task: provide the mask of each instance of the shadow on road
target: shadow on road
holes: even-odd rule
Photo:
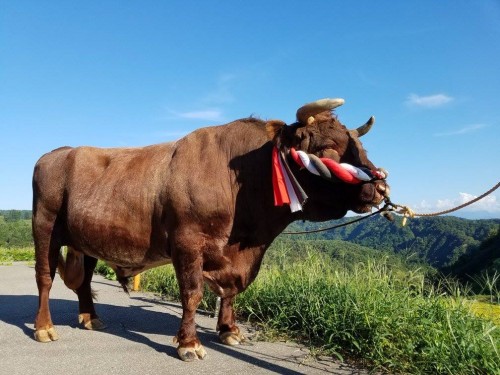
[[[175,336],[180,325],[180,318],[177,312],[173,312],[174,305],[167,302],[155,301],[139,297],[131,297],[137,301],[141,301],[142,305],[118,306],[100,303],[96,303],[96,309],[100,317],[109,326],[103,332],[146,345],[157,351],[177,359],[176,347],[172,344],[168,345],[153,341],[144,334],[162,335],[167,340],[166,336]],[[33,295],[0,295],[0,319],[6,323],[17,327],[22,330],[29,340],[33,340],[33,326],[35,315],[38,305],[38,297]],[[300,373],[256,357],[250,346],[243,346],[236,348],[229,347],[221,344],[215,331],[205,327],[198,327],[199,337],[205,347],[223,354],[271,371],[283,374],[300,374]],[[50,299],[51,316],[56,327],[65,325],[74,328],[80,327],[77,323],[78,302],[62,299]],[[153,307],[159,303],[167,307],[164,312],[152,311]],[[270,360],[286,360],[270,355],[264,355]],[[172,313],[168,312],[168,305],[172,306]]]

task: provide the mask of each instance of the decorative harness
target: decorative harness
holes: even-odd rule
[[[313,154],[308,154],[301,150],[297,151],[293,148],[285,149],[299,167],[307,169],[311,173],[319,176],[329,181],[335,182],[339,180],[349,184],[357,184],[377,180],[384,180],[387,176],[387,172],[380,170],[372,170],[362,167],[356,167],[347,163],[340,163],[328,158],[320,158]],[[301,211],[308,197],[297,181],[288,164],[284,151],[278,149],[278,147],[274,146],[272,156],[272,175],[275,206],[290,205],[291,212]]]

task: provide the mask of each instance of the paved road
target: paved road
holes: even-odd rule
[[[118,283],[109,281],[99,276],[94,277],[93,288],[98,291],[97,312],[109,327],[104,331],[90,331],[80,328],[77,322],[78,307],[76,295],[65,287],[57,275],[51,294],[51,307],[52,317],[60,337],[59,341],[48,343],[38,343],[33,338],[33,323],[38,301],[33,267],[22,263],[0,266],[0,373],[12,375],[49,374],[53,375],[82,374],[156,374],[237,374],[241,373],[262,374],[321,374],[330,373],[342,375],[366,373],[328,361],[316,361],[311,359],[305,349],[289,343],[272,343],[250,340],[249,344],[235,347],[221,345],[215,332],[215,319],[198,314],[197,319],[199,336],[208,352],[206,359],[186,364],[177,358],[176,347],[172,342],[180,323],[181,310],[178,304],[163,301],[148,293],[132,293],[130,298],[124,293]]]

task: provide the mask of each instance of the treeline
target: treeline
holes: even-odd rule
[[[301,235],[289,235],[283,234],[275,241],[274,248],[281,243],[285,243],[287,248],[297,248],[305,245],[329,254],[334,258],[344,257],[347,263],[361,261],[363,257],[390,256],[395,253],[407,262],[427,263],[435,267],[458,274],[472,274],[481,269],[499,270],[500,254],[499,235],[500,219],[480,220],[470,220],[447,216],[441,217],[411,219],[405,227],[401,227],[401,217],[396,217],[394,223],[378,216],[337,229],[317,233]],[[31,210],[0,210],[0,247],[11,248],[33,246],[31,229]],[[352,217],[326,223],[296,222],[291,224],[287,230],[295,231],[316,229],[352,220]],[[297,241],[302,241],[299,247]]]
[[[0,210],[0,217],[3,217],[4,221],[7,222],[12,222],[20,220],[30,220],[32,216],[32,211],[30,210]]]

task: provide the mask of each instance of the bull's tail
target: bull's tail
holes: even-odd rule
[[[121,285],[123,290],[130,296],[129,289],[128,291],[128,286],[130,279],[127,277],[117,277],[117,282],[118,280]]]
[[[58,262],[58,270],[61,278],[66,286],[76,292],[76,291],[83,283],[85,276],[84,254],[68,246],[67,249],[66,258],[60,251]],[[96,294],[92,289],[91,294],[93,299],[96,299]]]

